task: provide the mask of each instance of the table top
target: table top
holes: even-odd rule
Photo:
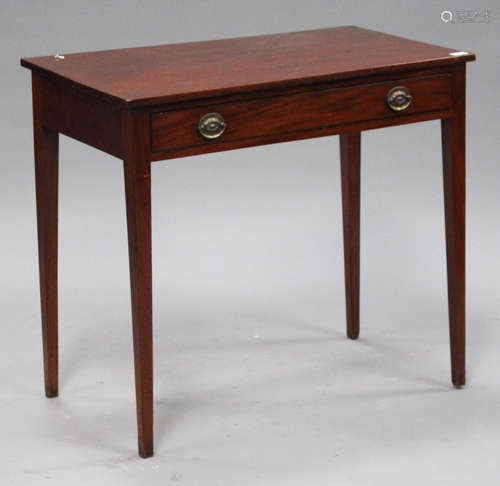
[[[382,72],[392,72],[451,64],[475,60],[474,54],[454,49],[432,45],[353,26],[345,26],[306,31],[218,40],[100,51],[21,59],[21,65],[49,76],[63,78],[93,91],[99,96],[132,106],[142,106],[231,94],[247,91],[277,88],[370,75]]]

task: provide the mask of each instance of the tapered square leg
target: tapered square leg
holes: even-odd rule
[[[152,270],[151,237],[151,166],[149,154],[149,131],[147,114],[125,110],[122,115],[122,126],[124,153],[124,167],[129,253],[134,354],[139,454],[145,458],[153,455],[153,348],[152,323]]]
[[[465,65],[461,65],[456,70],[453,77],[453,117],[441,120],[442,134],[443,168],[447,263],[448,287],[449,322],[451,358],[452,382],[457,388],[465,385],[465,357],[466,335],[465,306],[465,227],[466,215],[465,211],[466,193],[465,134]]]
[[[347,335],[350,339],[357,339],[359,335],[359,303],[360,281],[360,152],[361,136],[360,132],[340,134],[341,183],[342,190],[343,225],[345,280]]]
[[[56,397],[58,393],[58,258],[58,156],[59,138],[58,133],[44,126],[43,116],[44,90],[39,78],[35,73],[32,79],[34,134],[35,177],[37,213],[38,244],[42,331],[45,391],[46,397]]]

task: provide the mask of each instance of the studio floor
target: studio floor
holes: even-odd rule
[[[158,311],[160,321],[156,327],[155,401],[156,455],[147,461],[137,457],[131,345],[125,303],[117,313],[105,312],[103,303],[63,330],[61,389],[58,399],[43,398],[38,323],[34,315],[16,327],[27,337],[25,352],[10,349],[11,361],[0,370],[2,383],[1,414],[2,484],[7,486],[51,484],[94,485],[180,484],[189,485],[371,485],[404,483],[408,485],[493,484],[490,479],[500,477],[497,451],[500,446],[500,400],[496,378],[500,357],[491,343],[499,339],[499,319],[470,322],[468,386],[458,391],[450,386],[447,337],[442,321],[446,318],[444,306],[433,321],[422,323],[419,315],[391,315],[392,323],[376,327],[375,319],[364,319],[359,342],[345,339],[341,308],[337,311],[316,295],[301,302],[267,301],[265,306],[243,305],[233,311],[216,306],[214,299],[198,302],[195,311],[177,294],[177,306],[170,302],[170,310]],[[106,326],[91,316],[97,313],[108,322]],[[120,308],[120,302],[111,302],[111,307]]]

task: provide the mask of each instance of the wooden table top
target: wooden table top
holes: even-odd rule
[[[475,54],[465,53],[457,56],[449,54],[460,50],[432,45],[353,26],[343,26],[316,30],[199,42],[195,42],[70,54],[64,54],[64,59],[53,56],[21,58],[21,65],[50,76],[65,79],[94,91],[99,96],[131,106],[141,106],[230,94],[241,92],[276,88],[370,75],[382,72],[393,72],[475,60]]]

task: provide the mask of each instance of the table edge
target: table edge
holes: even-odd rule
[[[383,73],[391,73],[437,67],[449,65],[454,66],[463,63],[474,61],[477,56],[473,53],[469,53],[456,57],[444,57],[410,63],[404,63],[372,68],[366,68],[338,73],[306,77],[293,78],[280,81],[274,81],[245,85],[193,92],[160,96],[149,98],[126,99],[106,93],[97,89],[34,64],[26,58],[20,58],[20,65],[32,71],[53,79],[61,80],[70,84],[80,87],[98,97],[113,103],[117,103],[125,107],[133,108],[148,107],[156,105],[162,105],[182,101],[188,101],[237,94],[245,92],[258,92],[273,89],[279,89],[303,85],[305,86],[320,83],[353,78],[357,79]]]

